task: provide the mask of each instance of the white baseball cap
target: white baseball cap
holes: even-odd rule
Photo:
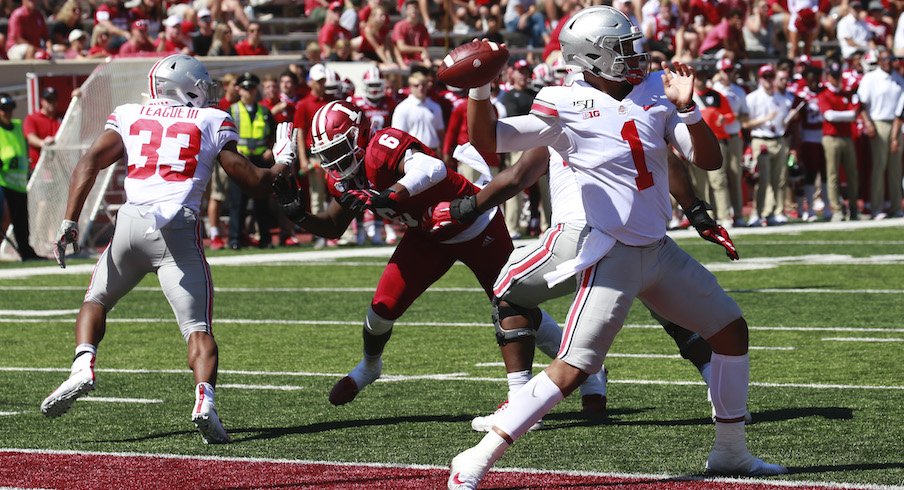
[[[318,63],[318,64],[313,65],[309,71],[309,78],[312,80],[322,80],[327,78],[327,68],[322,64]]]
[[[164,25],[167,27],[177,27],[181,26],[182,20],[181,18],[175,15],[171,15],[164,21]]]
[[[213,15],[212,14],[210,10],[206,8],[201,8],[203,9],[198,10],[197,15],[198,18],[210,17]]]
[[[68,37],[68,39],[70,43],[82,38],[87,38],[87,34],[83,31],[79,29],[73,29],[70,33]]]

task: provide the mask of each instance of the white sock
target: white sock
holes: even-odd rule
[[[745,426],[743,421],[740,422],[730,423],[715,422],[716,432],[715,442],[713,448],[714,450],[721,450],[739,453],[747,453],[746,443]]]
[[[552,382],[544,371],[530,381],[510,399],[507,408],[497,416],[496,426],[515,440],[522,436],[532,426],[551,410],[564,396],[558,386]]]
[[[77,357],[81,354],[86,352],[92,355],[96,356],[97,348],[95,345],[90,344],[86,343],[83,343],[76,346],[75,351],[75,356]]]
[[[490,430],[481,440],[475,448],[486,454],[490,455],[489,459],[490,465],[494,464],[504,453],[509,446],[507,442],[493,430]]]
[[[711,373],[710,392],[715,415],[720,419],[731,419],[744,417],[746,413],[749,379],[749,353],[742,356],[729,356],[713,353],[711,360]]]
[[[531,370],[524,370],[515,372],[507,373],[507,378],[509,390],[508,393],[508,398],[511,399],[515,393],[521,389],[525,384],[529,382],[532,376]]]
[[[708,387],[711,383],[711,363],[706,363],[701,367],[699,371],[702,378]]]
[[[212,239],[219,236],[220,235],[218,227],[214,226],[210,226],[208,229],[209,237]]]
[[[541,310],[542,315],[540,324],[536,333],[535,339],[536,347],[542,352],[553,359],[557,356],[562,337],[562,330],[554,319],[545,311]]]

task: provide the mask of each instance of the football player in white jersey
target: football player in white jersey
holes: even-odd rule
[[[560,154],[573,172],[580,192],[576,197],[584,208],[587,228],[579,233],[577,256],[544,276],[552,288],[576,274],[578,285],[557,358],[510,399],[507,409],[496,418],[494,428],[476,445],[453,458],[447,486],[452,489],[474,489],[507,448],[585,379],[600,370],[611,343],[622,326],[635,296],[641,298],[656,314],[692,328],[711,344],[712,356],[711,394],[716,416],[716,440],[705,464],[708,472],[753,475],[784,474],[787,470],[754,457],[747,449],[744,424],[749,376],[747,325],[737,304],[722,290],[714,276],[665,235],[670,213],[668,153],[671,145],[697,166],[710,171],[721,167],[719,143],[692,102],[694,71],[679,62],[659,76],[648,77],[649,56],[635,53],[633,43],[643,35],[624,14],[609,6],[595,6],[579,11],[567,21],[559,36],[566,63],[582,73],[565,87],[545,87],[537,96],[530,115],[497,120],[489,102],[490,86],[470,89],[468,121],[472,143],[482,152],[510,152],[548,145]]]
[[[564,281],[553,288],[548,287],[543,275],[555,269],[561,263],[576,257],[581,234],[586,222],[581,201],[566,198],[579,193],[573,172],[563,161],[559,154],[544,147],[525,151],[517,164],[500,173],[477,194],[452,201],[449,205],[449,224],[468,223],[484,212],[503,203],[514,194],[534,184],[539,178],[548,173],[552,199],[553,218],[550,228],[534,246],[520,247],[513,252],[494,287],[494,304],[516,305],[516,312],[531,311],[542,318],[536,331],[524,327],[524,322],[530,322],[530,315],[516,314],[496,315],[503,318],[497,328],[510,332],[522,331],[518,341],[531,343],[552,358],[556,357],[562,337],[562,330],[555,321],[538,307],[541,303],[573,292],[576,286],[574,280]],[[726,230],[707,214],[707,204],[694,195],[686,164],[672,154],[669,159],[670,194],[686,209],[701,237],[724,247],[729,258],[735,261],[740,257]],[[710,380],[712,351],[704,338],[650,311],[654,317],[674,340],[681,355],[695,366],[708,387]],[[472,429],[485,432],[491,429],[496,418],[508,405],[503,403],[494,414],[475,418],[472,422]],[[507,366],[510,396],[522,386],[513,386],[512,379],[531,376],[531,366]],[[607,401],[605,394],[599,402],[604,412]],[[606,375],[600,377],[605,392]]]
[[[149,101],[142,104],[125,104],[117,107],[107,119],[105,129],[80,159],[71,178],[66,211],[54,252],[60,266],[65,268],[66,245],[78,246],[78,218],[99,172],[121,160],[127,163],[126,202],[119,210],[113,238],[97,262],[75,325],[76,348],[70,376],[41,403],[41,411],[50,418],[64,414],[76,399],[95,388],[95,356],[105,332],[107,312],[148,273],[157,273],[162,289],[173,310],[188,349],[188,363],[195,376],[195,400],[191,416],[205,443],[227,443],[230,439],[218,417],[214,402],[218,353],[211,326],[214,288],[204,252],[200,200],[217,163],[250,194],[262,197],[269,195],[273,184],[296,158],[291,122],[279,124],[273,151],[276,165],[268,169],[258,168],[238,152],[236,127],[227,113],[208,106],[212,82],[204,65],[193,57],[177,53],[159,60],[149,71]]]

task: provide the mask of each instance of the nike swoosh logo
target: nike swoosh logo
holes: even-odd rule
[[[455,473],[457,474],[453,475],[452,480],[453,484],[460,485],[465,483],[459,479],[460,473]]]
[[[281,148],[275,152],[277,153],[275,154],[281,154],[282,152],[286,147],[289,143],[290,142],[285,142]]]
[[[647,111],[655,105],[656,104],[650,104],[648,105],[644,105],[643,108],[644,111]]]

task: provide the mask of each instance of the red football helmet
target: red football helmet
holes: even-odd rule
[[[340,100],[329,102],[318,110],[314,115],[311,129],[313,140],[311,151],[320,158],[322,168],[334,178],[340,180],[345,180],[354,176],[363,161],[370,125],[364,113],[354,105],[348,102]]]
[[[382,77],[379,68],[376,66],[372,66],[366,70],[363,76],[363,80],[365,85],[365,94],[366,98],[375,101],[384,98],[386,94],[386,85],[385,81]]]

